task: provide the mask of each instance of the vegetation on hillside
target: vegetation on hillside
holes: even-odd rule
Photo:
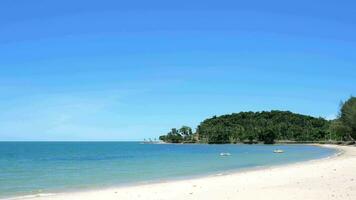
[[[199,135],[199,139],[205,143],[232,143],[245,142],[250,143],[259,142],[263,142],[267,144],[272,144],[276,140],[311,141],[325,139],[329,123],[325,119],[296,114],[286,111],[273,111],[269,112],[242,112],[240,113],[211,118],[204,121],[198,126],[197,131]]]
[[[342,104],[339,116],[336,120],[329,121],[323,118],[318,118],[294,113],[287,111],[283,111],[243,112],[220,116],[215,116],[209,119],[204,120],[197,128],[195,134],[190,127],[184,126],[178,130],[174,128],[166,135],[160,136],[160,140],[171,143],[195,143],[195,142],[216,144],[235,143],[253,143],[262,142],[266,144],[273,144],[276,140],[281,141],[311,142],[316,141],[353,141],[356,137],[356,98],[352,97]]]

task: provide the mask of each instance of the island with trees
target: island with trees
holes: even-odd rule
[[[356,97],[351,96],[347,101],[341,104],[340,112],[337,119],[331,120],[293,113],[288,111],[279,111],[247,112],[243,112],[213,117],[205,120],[198,125],[195,132],[189,126],[183,126],[179,129],[174,128],[168,133],[159,137],[160,140],[169,143],[205,143],[212,144],[245,143],[251,144],[256,143],[272,144],[276,142],[285,143],[309,143],[313,142],[326,143],[354,143],[356,136]]]

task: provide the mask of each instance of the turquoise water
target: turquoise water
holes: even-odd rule
[[[69,190],[78,190],[148,182],[210,174],[240,170],[260,166],[268,166],[295,162],[326,157],[334,154],[336,150],[304,145],[200,145],[194,144],[190,145],[158,144],[141,144],[137,142],[0,142],[0,197],[27,195],[41,193],[51,193]],[[274,154],[273,149],[282,149],[286,152],[282,154]],[[220,156],[220,152],[230,152],[232,156],[224,157]]]

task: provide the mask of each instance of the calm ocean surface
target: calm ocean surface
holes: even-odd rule
[[[260,166],[266,166],[290,163],[326,157],[336,153],[336,150],[304,145],[205,145],[141,144],[137,142],[0,142],[0,198],[5,197],[27,195],[42,193],[52,193],[70,190],[76,190],[107,187],[119,185],[142,183],[146,182],[188,177],[240,170]],[[272,153],[274,149],[282,149],[286,152],[282,154]],[[222,157],[218,155],[222,152],[230,152],[232,156]]]

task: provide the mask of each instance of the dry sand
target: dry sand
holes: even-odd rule
[[[145,200],[210,200],[230,200],[234,199],[239,200],[293,200],[314,200],[343,199],[356,200],[356,147],[337,146],[325,145],[323,146],[337,148],[344,152],[337,157],[281,166],[236,173],[219,176],[215,176],[186,180],[182,180],[127,187],[88,191],[64,193],[51,196],[34,197],[30,199],[41,200],[134,200],[138,199]]]

